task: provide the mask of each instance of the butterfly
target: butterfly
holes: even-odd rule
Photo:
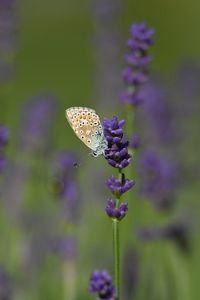
[[[103,128],[101,124],[99,116],[96,114],[95,110],[89,108],[83,107],[71,107],[65,111],[66,117],[70,125],[77,136],[85,145],[91,149],[92,149],[92,154],[95,158],[96,157],[100,155],[105,155],[105,151],[108,147],[106,138],[105,137],[103,132]]]

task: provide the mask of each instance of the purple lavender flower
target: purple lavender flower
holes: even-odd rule
[[[173,223],[161,226],[157,226],[143,227],[138,230],[138,236],[141,240],[146,241],[150,241],[169,240],[175,242],[178,247],[185,252],[187,252],[190,248],[189,233],[189,229],[188,224],[181,222],[177,222]]]
[[[141,158],[140,166],[141,184],[141,191],[143,195],[149,198],[156,207],[161,209],[170,208],[174,201],[174,197],[176,185],[176,168],[172,163],[167,160],[161,158],[154,152],[150,151],[146,151]]]
[[[95,72],[94,76],[95,90],[95,99],[97,99],[97,103],[103,107],[111,107],[116,104],[116,98],[120,90],[120,79],[118,75],[120,71],[120,47],[121,39],[119,26],[120,22],[119,21],[122,13],[121,0],[90,0],[92,8],[91,11],[94,23],[94,35],[93,40],[95,60]]]
[[[107,181],[107,185],[110,190],[116,197],[120,197],[121,195],[129,190],[134,186],[135,182],[132,180],[126,179],[124,173],[122,176],[122,180],[120,181],[113,176],[110,177]]]
[[[66,236],[57,236],[53,238],[50,239],[49,244],[49,250],[56,254],[58,256],[62,259],[73,260],[75,260],[77,256],[77,241],[75,237],[73,236],[68,235]]]
[[[133,24],[130,29],[131,36],[129,40],[128,41],[128,45],[131,49],[136,50],[148,50],[151,45],[153,45],[153,39],[152,39],[155,33],[155,30],[147,26],[146,23],[136,23],[138,24]]]
[[[48,145],[44,142],[48,140],[49,135],[51,132],[50,128],[53,120],[54,120],[56,111],[56,104],[57,100],[50,94],[45,93],[33,98],[30,102],[28,102],[23,112],[22,118],[21,129],[20,131],[23,133],[20,137],[20,149],[33,152],[41,149],[43,147]]]
[[[57,154],[54,160],[53,171],[53,179],[54,191],[57,195],[57,196],[63,200],[63,209],[62,213],[64,213],[64,217],[68,220],[76,222],[78,218],[80,210],[80,205],[78,193],[78,189],[76,177],[76,171],[75,164],[77,163],[78,159],[76,154],[72,152],[68,151],[62,151]]]
[[[12,298],[13,291],[12,290],[12,284],[11,279],[7,272],[3,266],[0,266],[0,299],[5,300],[11,300]]]
[[[16,0],[0,0],[0,8],[3,9],[9,9],[14,5],[15,1]]]
[[[165,151],[169,143],[174,145],[179,137],[179,133],[177,129],[177,125],[173,123],[174,115],[173,109],[169,101],[170,97],[169,92],[163,83],[159,79],[159,83],[156,79],[154,79],[143,86],[142,90],[140,91],[140,95],[144,100],[143,110],[138,112],[138,118],[144,120],[142,125],[143,125],[142,132],[144,139],[149,146],[157,148],[155,149],[161,148]]]
[[[120,170],[126,167],[130,164],[131,160],[131,157],[128,152],[128,141],[123,138],[123,129],[122,129],[125,122],[124,120],[118,120],[118,118],[114,116],[111,120],[106,119],[105,118],[103,123],[104,127],[104,134],[108,143],[108,147],[105,151],[105,157],[110,165]]]
[[[107,215],[112,218],[119,220],[119,221],[123,219],[125,216],[128,210],[128,203],[124,203],[122,202],[119,207],[116,207],[116,201],[115,203],[112,199],[108,199],[107,205],[105,210],[106,210]]]
[[[111,276],[105,271],[97,271],[93,272],[90,278],[89,291],[92,293],[97,293],[98,295],[98,300],[104,299],[107,300],[114,300],[115,294],[115,288],[113,284]]]
[[[6,145],[8,141],[9,136],[9,132],[7,128],[2,125],[0,125],[0,150],[2,150]]]
[[[188,115],[188,112],[193,114],[195,109],[199,110],[198,109],[198,96],[200,91],[199,87],[200,73],[200,66],[194,61],[189,61],[187,62],[186,62],[178,68],[176,76],[176,82],[175,84],[176,88],[176,92],[178,91],[180,97],[184,99],[184,101],[181,101],[181,106],[183,109],[179,110],[179,112],[183,118],[186,115]],[[187,100],[190,99],[190,101]],[[180,104],[179,101],[178,104]]]
[[[140,136],[139,138],[138,134],[133,134],[131,138],[130,139],[130,148],[134,149],[138,149],[140,146]]]
[[[125,56],[125,60],[128,66],[123,70],[122,75],[123,79],[127,86],[127,90],[121,93],[121,100],[126,103],[136,106],[142,103],[143,99],[139,94],[139,90],[142,84],[144,84],[148,79],[147,69],[146,66],[153,60],[148,54],[149,47],[153,45],[153,37],[155,30],[149,27],[144,23],[140,23],[136,24],[133,24],[130,29],[131,36],[127,44],[129,51]]]

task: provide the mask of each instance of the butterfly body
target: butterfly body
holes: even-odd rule
[[[105,151],[107,148],[107,142],[104,136],[103,130],[99,117],[94,110],[89,108],[83,107],[72,107],[66,110],[66,117],[70,125],[79,139],[81,139],[84,144],[91,149],[92,149],[92,152],[93,156],[98,156],[102,154],[104,155]]]

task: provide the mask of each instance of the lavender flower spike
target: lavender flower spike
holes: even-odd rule
[[[107,181],[107,185],[110,190],[116,197],[120,197],[122,194],[126,192],[134,186],[135,182],[132,180],[126,179],[123,173],[122,180],[123,181],[120,181],[113,176],[110,177]]]
[[[106,210],[107,215],[111,218],[116,219],[119,221],[123,219],[125,216],[128,210],[128,203],[123,203],[123,201],[117,209],[116,204],[112,199],[108,199],[107,205],[105,210]]]
[[[94,272],[93,272],[90,278],[90,280],[89,291],[92,293],[97,293],[98,295],[98,300],[104,299],[107,300],[114,300],[115,294],[115,288],[113,284],[111,276],[105,271],[96,271]]]
[[[139,92],[140,86],[145,83],[148,79],[147,69],[146,66],[153,60],[148,54],[148,50],[151,45],[153,45],[153,37],[155,30],[149,27],[144,23],[139,23],[137,24],[133,24],[130,29],[131,36],[127,44],[129,51],[125,56],[125,60],[127,65],[123,71],[122,76],[124,81],[127,86],[127,90],[123,91],[121,94],[121,100],[126,103],[136,106],[142,103],[143,100]]]
[[[128,152],[128,141],[126,141],[123,137],[123,129],[122,129],[125,122],[124,120],[120,120],[115,116],[110,120],[106,119],[105,118],[103,123],[104,129],[104,134],[106,139],[108,143],[108,147],[105,151],[105,157],[110,165],[120,170],[126,167],[130,164],[131,160],[131,157]]]

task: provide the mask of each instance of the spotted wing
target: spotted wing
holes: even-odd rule
[[[93,150],[96,150],[96,143],[94,142],[95,136],[97,133],[97,129],[102,126],[101,125],[99,117],[94,110],[89,108],[83,107],[73,107],[66,110],[66,117],[70,125],[79,139],[88,147]]]

